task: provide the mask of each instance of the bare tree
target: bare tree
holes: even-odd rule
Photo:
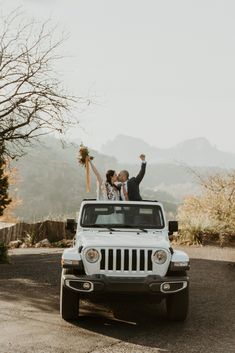
[[[4,158],[2,158],[3,152],[3,147],[1,147],[0,150],[0,216],[2,216],[7,206],[11,203],[11,199],[8,196],[8,188],[9,186],[8,175],[5,174],[6,164]]]
[[[63,89],[60,81],[56,76],[53,66],[56,60],[60,58],[56,53],[58,48],[62,43],[63,39],[55,39],[56,29],[50,29],[48,23],[39,26],[33,22],[27,22],[23,21],[23,15],[17,10],[4,19],[0,19],[0,145],[4,145],[6,154],[13,158],[22,155],[26,146],[33,140],[41,136],[55,131],[60,134],[63,134],[67,128],[78,124],[78,120],[70,113],[71,107],[76,100],[67,94]]]

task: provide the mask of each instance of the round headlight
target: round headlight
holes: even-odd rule
[[[162,250],[157,250],[153,255],[153,259],[155,263],[160,264],[161,264],[165,263],[167,259],[167,255],[166,251]]]
[[[100,256],[99,252],[95,249],[90,249],[86,251],[85,256],[87,261],[91,263],[94,263],[98,261]]]

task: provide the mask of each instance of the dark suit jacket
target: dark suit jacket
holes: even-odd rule
[[[128,193],[128,197],[130,201],[138,201],[142,200],[141,196],[140,195],[139,185],[143,178],[145,174],[146,168],[146,163],[142,163],[141,168],[139,174],[135,177],[128,179],[127,183]]]

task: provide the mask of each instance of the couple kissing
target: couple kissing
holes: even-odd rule
[[[98,185],[97,200],[107,200],[114,201],[121,200],[138,201],[142,200],[140,193],[139,186],[145,174],[146,168],[146,164],[145,155],[141,153],[140,158],[141,162],[141,167],[139,172],[137,176],[129,178],[129,172],[126,170],[121,170],[118,174],[113,170],[108,170],[106,174],[106,180],[103,179],[94,164],[89,157],[89,162],[94,173],[97,179]]]

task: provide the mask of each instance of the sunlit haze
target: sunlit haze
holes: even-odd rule
[[[70,36],[61,49],[61,53],[67,56],[60,62],[58,69],[65,86],[74,94],[80,96],[90,95],[94,102],[80,116],[81,128],[71,133],[73,139],[82,140],[88,146],[100,149],[102,144],[120,134],[141,138],[151,145],[163,148],[171,146],[184,140],[199,137],[205,137],[220,149],[235,152],[234,134],[235,126],[235,105],[234,101],[235,87],[235,23],[234,19],[235,1],[200,0],[196,1],[184,0],[159,1],[155,0],[92,0],[81,1],[77,0],[10,0],[1,2],[2,12],[5,13],[21,5],[26,15],[41,21],[49,18]]]

